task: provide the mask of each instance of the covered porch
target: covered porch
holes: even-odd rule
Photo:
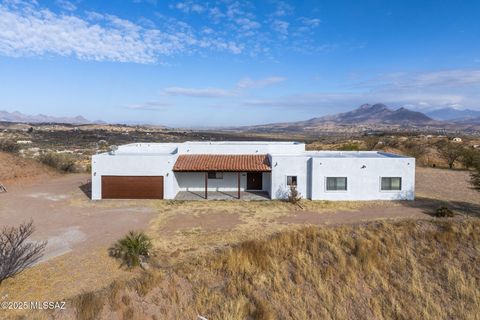
[[[238,196],[238,192],[218,191],[209,191],[206,199],[205,197],[205,193],[196,191],[181,191],[176,194],[175,200],[230,200],[241,200],[252,201],[269,200],[270,198],[269,193],[265,191],[240,191],[240,197]]]
[[[271,170],[269,159],[267,155],[234,155],[196,154],[194,155],[180,155],[175,164],[173,169],[179,187],[176,199],[181,200],[215,199],[220,200],[242,199],[249,200],[261,200],[270,198]]]

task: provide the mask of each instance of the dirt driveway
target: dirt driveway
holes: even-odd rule
[[[236,216],[245,211],[247,218],[252,215],[259,215],[262,220],[252,221],[251,228],[258,223],[268,225],[273,223],[288,224],[333,224],[350,223],[389,218],[422,218],[445,201],[458,212],[480,215],[480,195],[468,186],[468,172],[425,168],[417,168],[417,201],[400,202],[358,203],[335,203],[325,204],[313,202],[306,202],[306,209],[298,211],[278,202],[262,201],[255,203],[211,202],[207,203],[193,202],[177,202],[174,208],[162,201],[130,200],[106,200],[94,202],[89,199],[88,181],[90,176],[83,174],[74,174],[45,178],[29,185],[17,185],[9,186],[9,193],[0,194],[0,227],[7,225],[15,225],[33,218],[36,229],[33,239],[49,241],[43,261],[71,251],[108,246],[130,230],[146,229],[153,224],[161,227],[161,236],[157,231],[154,235],[167,238],[168,242],[172,240],[170,235],[194,228],[206,230],[226,230],[244,222]],[[187,224],[189,220],[196,221],[194,225]],[[319,216],[318,212],[333,213]],[[225,214],[229,206],[232,212]]]
[[[71,174],[50,179],[46,178],[29,185],[15,185],[9,186],[9,192],[0,194],[0,228],[6,225],[17,225],[22,222],[33,219],[36,230],[32,238],[36,240],[49,240],[43,260],[47,260],[53,257],[61,255],[70,251],[102,246],[108,246],[130,230],[144,229],[152,217],[154,210],[150,205],[149,201],[140,202],[130,201],[111,201],[93,202],[88,198],[87,193],[89,175],[81,174]]]

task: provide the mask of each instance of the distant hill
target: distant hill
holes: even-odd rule
[[[247,130],[258,131],[319,131],[332,130],[336,128],[347,128],[360,129],[360,127],[378,128],[382,128],[394,126],[411,127],[436,126],[443,124],[443,123],[435,120],[420,112],[410,110],[406,108],[392,109],[383,104],[378,103],[373,105],[365,104],[354,110],[347,112],[315,118],[303,121],[284,123],[277,123],[248,127]]]
[[[58,123],[81,124],[89,124],[94,122],[88,120],[82,116],[70,117],[60,117],[48,116],[43,114],[33,115],[27,115],[17,111],[13,112],[4,111],[0,110],[0,121],[8,122],[27,123]]]
[[[477,119],[473,122],[477,122],[480,118],[480,111],[473,110],[469,109],[460,110],[452,108],[444,108],[435,110],[426,113],[426,115],[436,120],[447,121],[456,121],[467,122],[471,119]]]
[[[429,123],[434,120],[420,112],[412,111],[405,108],[401,108],[394,110],[383,104],[376,104],[372,105],[368,104],[364,104],[358,108],[348,112],[311,119],[306,121],[308,123],[320,123],[331,122],[347,124],[348,123],[379,123],[400,124],[411,123],[418,124]]]

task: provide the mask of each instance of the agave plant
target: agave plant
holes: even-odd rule
[[[151,242],[151,239],[142,232],[130,231],[125,237],[117,241],[109,250],[110,256],[120,259],[122,262],[122,266],[126,266],[130,269],[139,266],[143,268],[142,264],[149,256],[153,246]]]

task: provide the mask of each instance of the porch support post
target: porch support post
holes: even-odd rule
[[[208,172],[205,172],[205,199],[209,198],[208,197],[208,191],[207,193],[208,187]]]
[[[240,172],[237,172],[238,192],[238,199],[240,199],[240,183],[241,181]]]

